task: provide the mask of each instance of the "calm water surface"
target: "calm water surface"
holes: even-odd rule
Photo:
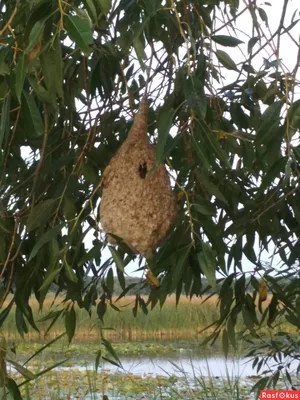
[[[191,379],[196,376],[211,377],[245,377],[257,375],[257,370],[252,368],[252,358],[244,358],[230,357],[226,359],[222,356],[205,356],[195,355],[191,352],[185,350],[175,354],[157,357],[137,356],[132,357],[126,356],[121,357],[123,369],[117,367],[109,363],[104,363],[101,368],[111,373],[131,373],[135,375],[171,376],[169,375],[185,376]],[[58,370],[69,370],[76,369],[83,370],[94,370],[94,362],[91,361],[90,363],[75,365],[71,367],[59,367]],[[292,367],[296,370],[299,362],[293,362]],[[271,370],[274,364],[269,363],[267,367]]]

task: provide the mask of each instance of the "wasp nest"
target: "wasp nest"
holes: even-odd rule
[[[120,238],[135,252],[150,258],[154,251],[164,239],[176,212],[176,204],[174,194],[171,188],[169,177],[164,164],[160,165],[149,173],[156,161],[155,147],[149,143],[147,135],[147,120],[148,106],[146,98],[143,98],[131,129],[127,138],[104,171],[103,176],[103,188],[100,209],[100,214],[102,227],[108,234],[108,241],[115,244],[114,238],[109,233]]]

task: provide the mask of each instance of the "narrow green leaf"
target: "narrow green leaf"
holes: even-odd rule
[[[9,135],[10,113],[10,104],[11,98],[10,94],[5,97],[5,98],[3,102],[1,113],[0,130],[0,150],[2,147],[3,142]]]
[[[27,221],[27,231],[30,232],[35,229],[44,224],[51,217],[56,201],[55,199],[47,199],[34,206],[29,215]]]
[[[216,291],[216,281],[215,270],[213,270],[209,264],[207,264],[206,260],[203,253],[198,253],[197,256],[200,267],[203,273],[207,279],[208,283],[214,291],[215,289]]]
[[[43,136],[44,132],[44,124],[39,110],[35,101],[34,96],[26,92],[23,92],[22,99],[22,117],[26,122],[29,125],[25,127],[27,135],[30,138],[35,137],[39,137]]]
[[[142,42],[139,37],[135,37],[132,44],[137,56],[140,65],[142,70],[144,71],[145,69],[145,65],[144,60],[146,59],[146,55],[143,43]]]
[[[2,50],[0,53],[0,75],[2,76],[9,75],[11,71],[11,70],[5,59],[6,59],[7,53]]]
[[[57,236],[57,235],[65,225],[64,223],[61,223],[50,230],[43,234],[35,244],[31,252],[29,257],[28,262],[36,256],[40,248]]]
[[[42,69],[46,86],[50,94],[53,98],[53,103],[58,95],[59,99],[63,99],[63,67],[62,52],[61,47],[62,45],[58,34],[56,36],[53,42],[49,43],[48,47],[41,53],[40,57]]]
[[[300,164],[300,148],[299,146],[297,147],[293,147],[293,152],[296,159]]]
[[[64,310],[63,309],[59,311],[58,311],[47,328],[44,335],[47,336],[47,335],[50,331],[51,329],[55,324],[59,317],[63,314]]]
[[[65,359],[61,361],[57,362],[49,367],[44,369],[44,370],[41,371],[36,373],[36,376],[37,378],[48,373],[50,371],[62,365],[68,361],[70,360],[70,358],[66,358],[68,359]]]
[[[243,273],[240,278],[236,278],[235,284],[234,286],[234,290],[236,301],[239,302],[243,301],[244,297],[245,297],[246,289],[245,285],[246,283],[245,275]],[[251,244],[253,245],[252,241]]]
[[[83,0],[85,7],[88,12],[89,15],[91,19],[94,23],[97,23],[98,18],[97,17],[97,11],[95,6],[93,2],[93,0]]]
[[[299,129],[300,131],[300,100],[296,100],[290,107],[288,111],[287,118],[289,125],[291,135],[295,134]]]
[[[250,54],[252,50],[255,45],[259,40],[259,37],[253,37],[249,40],[248,45],[248,54]]]
[[[101,9],[105,16],[106,15],[109,13],[109,12],[111,8],[112,2],[112,0],[96,0],[99,4]]]
[[[148,314],[148,311],[147,306],[144,299],[141,297],[139,297],[139,302],[140,308],[141,308],[143,313],[146,315]]]
[[[211,148],[223,164],[230,169],[231,169],[231,165],[230,164],[227,156],[225,152],[222,148],[215,134],[208,132],[207,133],[206,138],[209,143]]]
[[[16,95],[20,104],[21,104],[21,95],[23,90],[26,74],[28,62],[28,57],[23,51],[19,57],[16,67],[16,81],[15,83]]]
[[[110,294],[113,294],[114,286],[114,279],[113,270],[114,269],[110,268],[107,273],[106,282],[108,288],[110,292]]]
[[[105,301],[102,300],[98,303],[97,308],[97,314],[101,321],[103,322],[103,318],[107,310],[107,305]]]
[[[36,375],[34,374],[29,370],[17,362],[13,360],[9,359],[5,359],[8,360],[6,361],[13,365],[16,370],[23,376],[27,379],[32,380],[36,378]]]
[[[190,76],[184,82],[184,93],[186,100],[188,106],[195,111],[197,117],[201,119],[205,119],[207,111],[207,97],[204,88],[204,84],[201,79],[196,76]],[[198,71],[199,75],[201,73]]]
[[[227,69],[229,70],[233,70],[238,71],[238,70],[235,63],[227,53],[221,50],[217,50],[216,53],[217,58],[220,63]]]
[[[254,264],[256,264],[257,260],[257,256],[254,249],[253,245],[252,245],[247,241],[244,246],[243,248],[243,252],[248,259],[250,261]]]
[[[106,350],[117,362],[119,367],[122,368],[124,368],[123,367],[119,358],[111,343],[107,340],[102,337],[101,340],[104,345]]]
[[[16,325],[18,332],[22,338],[24,338],[24,334],[28,333],[28,328],[26,324],[22,310],[18,307],[16,307],[15,315],[15,319]]]
[[[157,124],[158,132],[158,136],[156,148],[156,164],[159,165],[164,159],[166,151],[166,147],[167,141],[172,124],[175,112],[176,111],[172,108],[168,108],[166,111],[164,107],[163,107],[159,115]]]
[[[83,163],[81,166],[81,170],[84,177],[87,183],[91,184],[96,185],[99,183],[99,177],[97,173],[97,170],[92,166],[86,163]]]
[[[267,14],[265,10],[259,7],[258,6],[258,10],[261,20],[262,18],[262,22],[263,20],[268,28],[268,18]]]
[[[43,33],[45,26],[45,19],[36,22],[31,31],[29,37],[29,41],[28,45],[25,50],[26,55],[27,54],[31,52],[37,43],[40,39]]]
[[[107,362],[117,367],[121,367],[120,366],[116,361],[110,359],[110,358],[103,356],[102,355],[102,359]],[[103,397],[103,400],[107,400],[107,396],[105,394]]]
[[[242,69],[243,67],[243,70],[250,74],[256,74],[256,71],[255,70],[251,65],[247,64],[243,64]]]
[[[206,153],[199,142],[198,142],[194,136],[191,137],[191,141],[192,149],[194,149],[195,150],[199,159],[202,163],[204,168],[208,171],[212,170],[211,169],[211,165],[207,157]]]
[[[214,196],[219,200],[226,204],[228,204],[227,201],[225,197],[220,190],[212,181],[212,180],[207,177],[203,175],[201,177],[201,182],[206,190],[207,190],[209,194]]]
[[[32,309],[28,303],[27,305],[24,301],[24,298],[22,298],[22,294],[19,298],[18,293],[17,291],[15,295],[16,299],[16,303],[17,307],[21,308],[22,311],[24,315],[27,319],[32,328],[38,332],[39,334],[39,330],[34,320]]]
[[[201,137],[203,141],[203,145],[206,145],[206,149],[210,151],[212,150],[216,157],[218,157],[221,162],[227,167],[231,169],[231,165],[230,164],[226,153],[221,146],[219,142],[215,133],[210,130],[210,129],[205,122],[201,120],[197,120],[197,125],[198,125],[200,129],[199,130],[201,133]]]
[[[124,272],[124,264],[122,259],[119,253],[114,247],[110,246],[109,245],[109,249],[112,255],[112,257],[117,267],[120,271]]]
[[[126,285],[124,274],[123,270],[122,272],[118,267],[117,270],[117,275],[119,283],[123,291],[125,289]]]
[[[197,203],[195,203],[191,204],[192,210],[193,208],[196,210],[200,213],[207,216],[212,216],[216,215],[216,210],[215,206],[206,200],[202,199],[197,199]]]
[[[78,282],[78,279],[75,273],[72,268],[65,259],[64,264],[64,269],[67,277],[70,281],[75,283]]]
[[[0,316],[0,329],[1,327],[5,321],[9,314],[11,310],[13,305],[14,305],[14,299],[12,299],[6,308],[1,311]],[[1,335],[0,337],[1,339]]]
[[[49,92],[42,86],[42,84],[37,81],[36,77],[32,76],[28,76],[28,78],[27,78],[34,91],[34,92],[39,99],[43,102],[50,103],[48,104],[53,104],[53,98]]]
[[[230,315],[227,320],[226,329],[227,327],[228,338],[231,344],[234,348],[236,348],[235,331],[235,325],[232,317]]]
[[[248,118],[243,109],[240,103],[231,102],[230,107],[230,113],[232,117],[233,121],[239,128],[248,129],[249,127],[249,123]]]
[[[95,257],[101,253],[102,243],[96,243],[95,246],[82,256],[78,262],[78,266],[82,266],[83,265],[89,261],[95,259]]]
[[[223,46],[230,47],[235,47],[239,45],[240,44],[244,43],[244,42],[236,38],[237,37],[222,35],[215,35],[211,37],[212,40],[219,44]]]
[[[120,312],[120,309],[111,302],[109,304],[112,309],[118,312]]]
[[[74,305],[72,305],[71,309],[66,311],[65,316],[65,327],[68,338],[68,340],[69,344],[70,344],[72,340],[75,333],[76,325],[76,313],[74,307]]]
[[[138,309],[138,300],[139,296],[137,295],[136,294],[135,304],[132,310],[132,311],[134,318],[136,318]]]
[[[68,34],[72,41],[74,41],[83,52],[85,56],[89,56],[91,52],[91,48],[90,46],[93,42],[93,38],[91,25],[89,19],[81,18],[77,16],[72,16],[66,15],[64,21],[64,23]]]
[[[61,266],[60,268],[56,269],[49,274],[44,280],[43,283],[39,289],[39,291],[42,291],[49,288],[51,284],[55,279],[58,274],[59,274],[61,270]]]
[[[217,266],[216,255],[215,251],[213,251],[211,247],[208,243],[202,242],[202,252],[197,254],[198,261],[201,269],[202,271],[205,275],[209,283],[213,290],[216,290],[216,270]]]
[[[26,365],[28,362],[41,353],[46,349],[52,345],[54,343],[63,337],[66,333],[64,331],[63,333],[59,335],[55,338],[41,347],[32,355],[25,361],[23,365]]]
[[[23,398],[18,387],[17,383],[11,378],[7,378],[6,385],[8,389],[10,395],[12,396],[13,400],[23,400]],[[2,397],[1,398],[2,400]]]
[[[273,295],[270,303],[268,307],[268,316],[267,325],[272,328],[272,325],[274,321],[275,321],[278,314],[278,309],[277,311],[278,305],[279,303],[276,295]]]
[[[226,328],[224,328],[222,334],[222,346],[225,358],[229,357],[228,356],[229,346],[228,334]]]
[[[100,364],[101,356],[102,353],[100,349],[97,353],[95,361],[95,370],[97,374],[97,372]]]
[[[280,120],[280,114],[282,106],[282,101],[276,101],[269,106],[264,112],[260,119],[260,124],[258,127],[256,137],[256,144],[266,144],[274,137],[274,133],[276,133],[278,129]]]
[[[122,292],[118,297],[116,300],[116,302],[122,298],[132,289],[138,285],[135,283],[131,283],[133,284],[128,285]]]
[[[175,289],[177,288],[178,282],[182,279],[182,275],[187,263],[189,252],[190,254],[191,246],[187,245],[177,252],[177,257],[176,255],[177,262],[173,273],[172,288]]]
[[[280,177],[280,173],[284,172],[288,161],[288,157],[284,157],[280,157],[279,160],[274,163],[269,169],[267,173],[263,176],[262,181],[256,196],[258,197],[269,187],[274,183],[275,178]]]
[[[257,382],[256,382],[254,386],[251,388],[251,392],[257,392],[259,394],[260,391],[266,389],[266,386],[270,378],[271,377],[267,376],[262,378]],[[258,396],[257,397],[258,399]]]
[[[250,313],[248,309],[244,306],[243,305],[242,312],[243,320],[245,324],[246,327],[251,331],[253,331],[254,326],[254,322]]]

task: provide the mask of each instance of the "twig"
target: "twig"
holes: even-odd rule
[[[16,5],[9,19],[2,29],[0,31],[0,36],[1,38],[3,34],[6,30],[11,24],[17,12],[19,3],[17,2],[16,1]]]

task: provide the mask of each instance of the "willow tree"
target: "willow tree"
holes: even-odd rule
[[[169,232],[146,264],[140,255],[141,269],[146,266],[145,283],[153,288],[147,302],[138,296],[133,310],[163,305],[168,294],[199,296],[209,288],[220,296],[220,319],[215,323],[212,341],[221,334],[225,353],[229,343],[235,345],[235,324],[240,314],[245,326],[239,337],[259,337],[261,325],[266,323],[271,327],[282,317],[298,329],[300,325],[299,291],[300,223],[299,162],[300,102],[296,96],[299,85],[299,12],[288,17],[292,1],[282,1],[278,23],[274,28],[274,6],[267,2],[259,6],[256,1],[122,0],[1,0],[0,5],[0,226],[1,326],[15,303],[17,329],[22,336],[26,333],[28,324],[38,331],[29,303],[30,296],[35,296],[41,307],[51,287],[65,298],[62,309],[49,315],[49,326],[59,318],[65,318],[68,337],[72,339],[76,325],[75,304],[89,311],[97,304],[99,317],[103,317],[107,304],[116,307],[112,300],[114,272],[126,294],[126,266],[138,256],[117,236],[115,246],[110,246],[100,224],[99,204],[101,200],[103,172],[128,135],[133,118],[144,95],[148,98],[148,140],[156,145],[155,162],[149,172],[142,164],[142,174],[151,176],[162,163],[166,164],[176,200],[177,215]],[[273,354],[291,349],[293,339],[287,335],[284,344],[274,335],[271,343],[263,342]],[[282,44],[288,37],[295,65],[287,67],[282,55]],[[267,290],[271,299],[269,305],[261,307]],[[100,257],[106,247],[111,251],[111,258]],[[247,21],[248,31],[244,32],[240,20]],[[203,276],[207,278],[210,287],[202,285]],[[16,389],[10,379],[7,385]],[[86,275],[94,277],[87,282]]]

